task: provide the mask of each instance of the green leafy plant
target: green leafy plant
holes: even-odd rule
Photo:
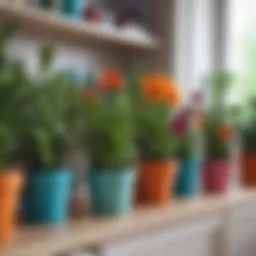
[[[24,114],[27,110],[28,106],[28,100],[29,96],[26,89],[27,83],[27,79],[25,70],[23,64],[17,61],[13,61],[8,57],[6,48],[9,41],[16,31],[16,25],[12,23],[2,24],[0,28],[0,167],[5,167],[9,165],[17,164],[20,160],[18,155],[20,132],[21,131],[20,124]]]
[[[223,111],[224,110],[225,115],[228,109],[227,106],[227,96],[228,90],[230,85],[233,80],[233,77],[230,72],[223,70],[215,70],[211,75],[206,78],[206,82],[210,87],[209,94],[210,92],[210,103],[211,101],[210,109],[222,110]]]
[[[211,158],[228,158],[231,153],[232,144],[233,128],[230,123],[229,119],[229,115],[228,108],[226,103],[226,99],[228,91],[229,86],[232,80],[231,75],[225,71],[220,70],[214,72],[208,79],[210,86],[210,105],[209,105],[205,115],[204,139],[205,145],[205,151],[206,157]]]
[[[170,118],[171,112],[169,106],[163,102],[154,103],[145,102],[136,109],[136,118],[137,144],[141,160],[163,160],[169,158],[175,154],[175,149],[177,141],[174,135],[169,130],[170,122]]]
[[[248,101],[244,110],[243,121],[241,125],[239,126],[240,130],[241,139],[243,150],[247,153],[255,153],[256,151],[256,97],[252,96]]]
[[[131,111],[129,99],[123,84],[124,82],[120,73],[114,69],[106,69],[102,71],[100,79],[103,81],[99,87],[96,82],[92,88],[86,88],[83,92],[86,124],[85,135],[85,142],[91,162],[92,170],[118,170],[131,167],[134,161],[135,153],[133,143],[133,130],[131,116]]]
[[[175,155],[177,148],[177,139],[175,133],[171,131],[170,118],[175,107],[179,101],[179,94],[175,83],[165,76],[157,74],[149,74],[141,78],[135,75],[131,76],[129,84],[131,96],[133,100],[133,110],[136,132],[136,142],[140,159],[145,160],[155,161],[167,159]]]
[[[30,102],[30,106],[23,123],[22,146],[20,150],[21,159],[25,162],[29,169],[53,168],[60,167],[64,164],[65,160],[68,155],[77,144],[79,139],[79,135],[83,126],[80,120],[82,107],[79,93],[77,88],[73,87],[67,77],[62,73],[57,73],[52,71],[52,64],[54,57],[54,49],[49,46],[43,46],[40,52],[39,64],[39,72],[35,78],[30,78],[29,90],[32,96]]]

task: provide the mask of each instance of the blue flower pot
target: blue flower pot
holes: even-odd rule
[[[130,211],[132,207],[133,199],[134,184],[136,175],[134,171],[126,169],[128,170],[92,170],[89,174],[89,185],[91,192],[91,199],[92,209],[95,214],[104,215],[112,215],[116,216],[123,215]]]
[[[177,175],[175,186],[175,192],[176,196],[181,197],[192,197],[196,195],[199,191],[200,168],[201,162],[198,158],[194,158],[190,158],[192,159],[185,159],[180,161],[179,169]]]
[[[69,202],[71,195],[73,177],[71,171],[64,169],[58,170],[42,170],[34,171],[29,173],[27,179],[27,183],[24,194],[23,203],[23,212],[25,220],[29,222],[42,223],[55,225],[56,224],[61,224],[66,222],[68,218],[68,212]]]
[[[62,0],[62,7],[63,13],[69,17],[76,18],[82,18],[85,7],[86,0]]]

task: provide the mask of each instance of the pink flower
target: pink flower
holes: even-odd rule
[[[201,90],[197,90],[192,93],[189,101],[187,105],[178,113],[174,116],[171,122],[170,129],[173,132],[178,135],[182,135],[188,132],[191,127],[192,122],[193,118],[199,112],[202,110],[205,98],[205,93]]]
[[[172,131],[177,134],[180,135],[184,134],[189,128],[189,123],[190,115],[191,113],[189,108],[186,108],[184,109],[174,117],[171,123],[171,131]]]

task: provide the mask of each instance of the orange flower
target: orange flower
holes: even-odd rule
[[[221,139],[223,141],[228,141],[232,138],[233,134],[233,130],[232,126],[228,125],[223,125],[219,127],[218,130],[218,135]]]
[[[181,102],[181,95],[180,91],[176,85],[175,87],[175,83],[176,82],[172,81],[172,87],[168,87],[167,90],[166,95],[166,99],[170,105],[172,105],[176,106],[180,104]]]
[[[122,90],[124,87],[124,79],[121,73],[116,70],[117,69],[111,68],[105,68],[107,69],[103,69],[100,75],[99,86],[101,90]]]
[[[147,100],[154,101],[159,101],[163,100],[167,102],[169,104],[175,106],[179,104],[180,104],[181,98],[180,92],[176,83],[173,79],[170,79],[166,76],[159,74],[148,74],[142,78],[141,83],[142,88],[144,95]]]

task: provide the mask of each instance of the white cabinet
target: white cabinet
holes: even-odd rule
[[[216,238],[219,225],[219,219],[214,217],[212,218],[186,223],[181,225],[163,228],[143,236],[133,237],[133,239],[107,244],[102,246],[100,256],[172,256],[216,256],[215,252],[216,244]]]
[[[229,252],[230,250],[229,256],[256,256],[256,205],[234,211],[231,215],[228,233],[229,241]]]
[[[218,211],[210,217],[200,217],[196,220],[182,221],[163,226],[156,229],[144,229],[143,233],[131,234],[130,239],[128,236],[123,237],[103,243],[98,244],[93,247],[96,256],[256,256],[256,205],[241,205],[238,207],[232,207],[224,211]],[[85,254],[74,254],[74,256],[82,256]]]

